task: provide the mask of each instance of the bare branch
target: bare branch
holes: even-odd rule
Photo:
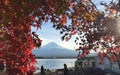
[[[94,3],[90,0],[89,0],[91,4],[95,7],[97,11],[99,11]]]

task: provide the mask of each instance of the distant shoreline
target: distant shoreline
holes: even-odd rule
[[[37,59],[77,59],[77,57],[34,57]]]

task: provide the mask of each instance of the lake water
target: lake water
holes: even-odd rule
[[[44,67],[44,68],[49,69],[59,69],[64,67],[63,64],[66,64],[68,68],[70,67],[74,67],[74,66],[76,59],[37,59],[37,62],[36,66],[40,68],[42,64]]]

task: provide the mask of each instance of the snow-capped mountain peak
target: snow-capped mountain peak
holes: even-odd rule
[[[51,42],[46,45],[41,47],[41,48],[33,50],[33,52],[31,53],[35,54],[36,57],[76,57],[78,53],[77,51],[76,53],[76,51],[65,48],[64,48],[53,42]]]
[[[49,43],[46,45],[45,45],[42,47],[40,48],[63,48],[54,42],[51,42]]]

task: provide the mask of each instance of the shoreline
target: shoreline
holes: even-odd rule
[[[112,72],[113,71],[108,71],[97,68],[87,67],[89,68],[84,68],[78,69],[74,70],[76,69],[72,70],[73,69],[69,70],[68,71],[69,75],[75,75],[76,72],[80,74],[82,73],[80,72],[87,74],[88,75],[88,73],[90,73],[94,75],[99,75],[97,74],[102,75],[104,74],[102,73],[106,74],[115,75],[119,75],[120,73]],[[62,69],[57,70],[56,68],[56,71],[47,71],[46,70],[45,75],[63,75],[63,69],[61,70]],[[7,75],[4,69],[2,72],[0,69],[0,75]],[[32,75],[41,75],[40,72],[34,72],[34,74]]]
[[[77,59],[77,57],[34,57],[37,59]]]
[[[0,75],[7,75],[5,71],[1,71],[0,69]],[[46,75],[52,74],[50,75],[56,75],[56,73],[54,72],[50,72],[52,73],[46,73]],[[41,75],[40,72],[36,72],[38,73],[34,73],[34,75]]]

